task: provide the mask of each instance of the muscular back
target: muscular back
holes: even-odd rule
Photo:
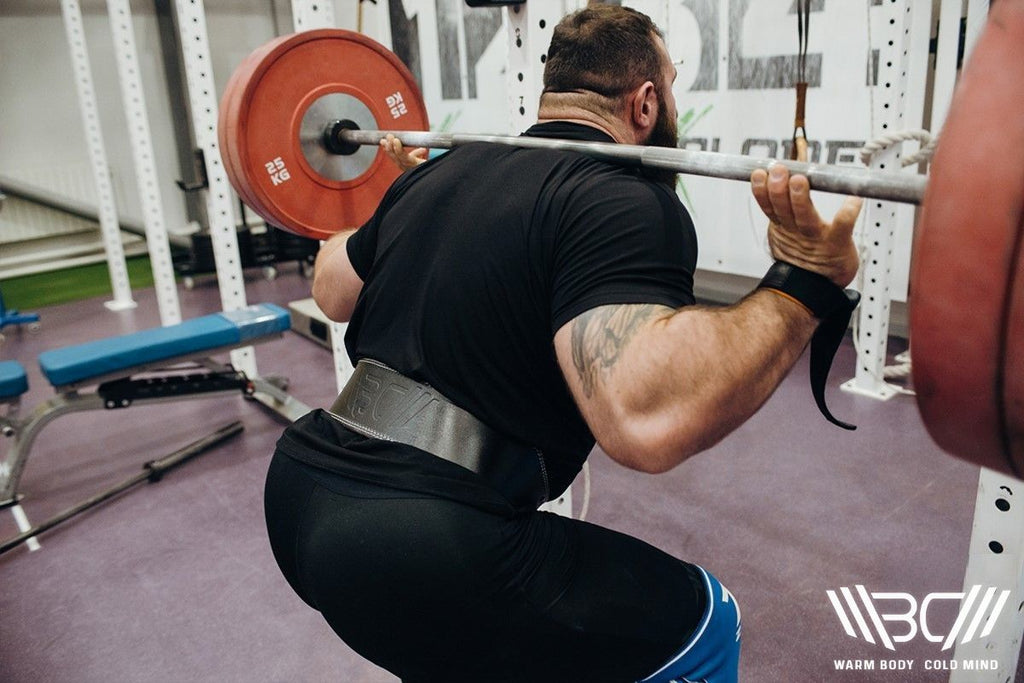
[[[454,150],[402,177],[390,191],[375,219],[352,237],[348,253],[364,285],[345,340],[352,355],[377,359],[434,387],[496,429],[544,450],[554,488],[568,485],[595,441],[567,388],[552,345],[554,331],[583,312],[610,303],[643,303],[674,307],[692,303],[692,277],[696,254],[692,225],[672,193],[623,168],[564,152],[472,145]]]

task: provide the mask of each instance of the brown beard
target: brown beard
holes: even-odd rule
[[[655,125],[646,143],[647,145],[674,148],[678,146],[678,134],[677,121],[669,118],[664,96],[660,90],[657,90],[657,99],[659,112]],[[671,170],[651,168],[643,168],[643,175],[656,182],[662,183],[674,189],[677,181],[677,173]]]

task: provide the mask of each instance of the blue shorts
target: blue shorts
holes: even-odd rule
[[[717,579],[702,568],[697,567],[703,575],[709,598],[703,617],[697,629],[683,649],[652,675],[644,679],[639,683],[733,683],[737,682],[741,632],[741,617],[739,608],[733,596]]]

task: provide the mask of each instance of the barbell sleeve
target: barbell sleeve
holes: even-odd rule
[[[879,171],[863,168],[754,157],[686,149],[519,136],[412,131],[357,130],[341,128],[335,130],[339,144],[376,145],[390,133],[400,140],[404,146],[448,149],[475,142],[481,142],[521,147],[574,151],[599,159],[623,164],[668,170],[686,174],[744,181],[748,181],[751,173],[757,169],[768,169],[777,164],[785,166],[792,173],[806,175],[813,190],[909,204],[921,204],[927,183],[927,175]]]

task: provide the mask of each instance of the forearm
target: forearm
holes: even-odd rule
[[[589,420],[603,450],[626,466],[650,472],[665,471],[714,444],[751,416],[769,397],[800,356],[818,323],[802,305],[769,290],[757,290],[737,304],[723,308],[687,307],[674,312],[667,308],[638,325],[634,334],[620,336],[621,351],[612,359],[606,352],[600,362],[590,368],[589,380],[581,381],[580,390],[591,392]],[[584,331],[574,330],[574,357],[586,358]],[[573,325],[587,325],[585,320],[576,320]]]
[[[313,297],[319,308],[329,319],[339,322],[346,322],[350,317],[360,290],[362,283],[353,270],[346,251],[347,240],[355,231],[346,231],[335,235],[322,245],[316,257],[312,290]]]

